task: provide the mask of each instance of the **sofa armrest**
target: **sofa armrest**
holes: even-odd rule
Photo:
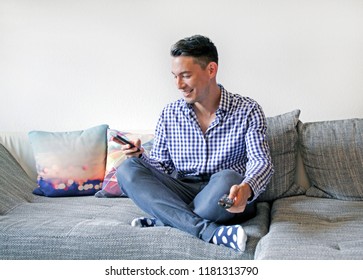
[[[28,132],[0,132],[0,142],[10,153],[17,161],[24,170],[33,181],[36,182],[37,176],[35,161],[33,151],[30,144],[28,137]]]

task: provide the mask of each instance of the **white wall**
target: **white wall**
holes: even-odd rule
[[[300,108],[302,121],[312,121],[358,117],[363,118],[363,1],[359,0],[215,0],[83,0],[0,0],[0,130],[5,131],[37,129],[59,131],[81,129],[103,123],[119,129],[130,130],[153,129],[163,105],[180,97],[174,85],[170,69],[169,47],[179,39],[195,34],[201,34],[211,37],[220,52],[220,65],[218,79],[228,90],[252,97],[262,105],[268,117]]]

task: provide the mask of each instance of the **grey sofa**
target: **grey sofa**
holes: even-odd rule
[[[267,118],[268,124],[267,134],[275,169],[275,173],[266,191],[258,198],[257,213],[256,217],[242,224],[248,236],[246,252],[240,253],[228,248],[207,243],[174,228],[166,227],[142,228],[132,228],[129,223],[133,218],[146,215],[136,207],[130,199],[124,197],[110,198],[101,198],[94,196],[52,197],[38,196],[31,193],[37,186],[34,156],[26,132],[0,132],[0,259],[196,259],[299,259],[363,259],[363,119],[303,123],[299,121],[299,110],[277,116]]]

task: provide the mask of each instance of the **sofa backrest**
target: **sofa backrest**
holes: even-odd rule
[[[309,196],[341,199],[348,200],[363,200],[363,119],[356,119],[303,123],[299,122],[299,109],[288,113],[273,117],[267,117],[268,126],[267,133],[268,142],[270,146],[272,159],[275,167],[275,173],[265,192],[259,197],[259,201],[272,201],[278,198],[301,194],[305,194]],[[32,181],[36,182],[37,178],[36,166],[33,152],[27,132],[0,132],[0,142],[20,164]]]
[[[12,155],[19,163],[24,170],[32,180],[36,182],[37,174],[35,160],[32,148],[28,137],[28,133],[24,132],[0,132],[0,142]]]
[[[297,128],[299,121],[300,110],[295,110],[287,113],[272,117],[267,117],[267,128],[266,135],[270,150],[273,166],[274,164],[274,173],[272,178],[265,191],[258,198],[259,201],[273,201],[279,198],[305,194],[308,184],[299,153],[298,133]]]
[[[328,121],[299,124],[299,135],[302,158],[308,176],[311,182],[311,187],[307,190],[306,195],[315,197],[332,198],[344,200],[363,200],[363,119],[350,119],[344,120]]]
[[[309,185],[299,152],[298,145],[298,138],[297,127],[299,120],[300,110],[295,110],[284,114],[267,118],[267,138],[270,146],[272,159],[275,169],[275,173],[266,191],[259,198],[260,201],[272,201],[278,198],[300,194],[304,194]],[[24,132],[0,132],[0,141],[19,163],[32,180],[36,182],[37,178],[36,165],[32,148],[29,140],[28,133]],[[150,135],[150,131],[138,132],[141,136],[142,133]]]

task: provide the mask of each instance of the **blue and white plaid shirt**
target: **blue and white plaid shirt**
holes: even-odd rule
[[[232,169],[245,176],[243,181],[250,185],[254,193],[254,200],[265,188],[273,173],[271,159],[265,134],[266,130],[266,122],[264,114],[260,106],[252,99],[227,92],[220,84],[221,92],[221,98],[219,107],[216,112],[216,116],[204,135],[199,125],[196,115],[191,105],[187,103],[182,99],[168,105],[164,108],[158,121],[155,134],[154,145],[149,157],[143,155],[142,158],[150,164],[163,172],[170,174],[177,170],[178,179],[190,176],[208,176],[225,169]]]

